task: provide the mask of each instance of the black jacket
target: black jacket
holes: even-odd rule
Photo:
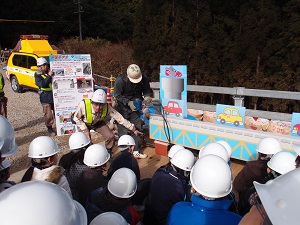
[[[117,107],[116,109],[126,118],[128,118],[127,114],[131,114],[132,111],[128,105],[129,102],[134,100],[137,99],[143,100],[143,96],[150,96],[150,92],[151,90],[149,81],[146,75],[142,73],[142,80],[138,83],[131,83],[126,74],[123,74],[118,76],[115,82],[114,89],[114,95],[117,101]]]
[[[107,172],[107,177],[110,179],[114,172],[120,168],[125,167],[131,169],[135,174],[138,182],[140,179],[140,171],[138,163],[134,156],[126,150],[123,150],[120,155],[115,158],[112,162]]]

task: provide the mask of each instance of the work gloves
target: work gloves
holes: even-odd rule
[[[152,102],[152,98],[150,96],[146,96],[144,99],[143,104],[148,105]]]
[[[130,101],[128,104],[128,105],[132,111],[137,111],[136,106],[135,106],[133,101]]]
[[[142,109],[142,102],[143,104],[142,100],[138,99],[135,99],[137,100],[131,101],[129,102],[128,105],[131,109],[133,111],[138,111]]]

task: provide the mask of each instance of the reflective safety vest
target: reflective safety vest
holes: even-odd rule
[[[1,73],[0,75],[0,93],[1,93],[5,92],[3,91],[4,85],[3,77]]]
[[[91,124],[92,126],[92,113],[91,100],[89,99],[84,99],[85,106],[86,118],[86,125],[90,126]],[[102,113],[100,119],[99,117],[99,121],[103,120],[106,116],[108,112],[108,105],[107,103],[103,106],[102,111]]]
[[[45,91],[52,91],[52,83],[50,83],[48,88],[40,88],[40,90]],[[43,74],[41,76],[44,80],[45,78],[46,80],[47,76]]]

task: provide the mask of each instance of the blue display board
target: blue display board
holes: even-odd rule
[[[216,124],[219,124],[227,126],[242,128],[244,128],[245,114],[245,107],[235,106],[229,105],[217,104],[216,107]]]
[[[183,65],[160,65],[160,95],[161,103],[163,107],[164,114],[171,117],[186,118],[187,116],[187,66]]]

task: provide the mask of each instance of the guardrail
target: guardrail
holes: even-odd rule
[[[192,85],[187,85],[187,91],[194,92],[206,93],[225,94],[233,96],[235,106],[244,106],[244,96],[260,97],[281,99],[300,100],[300,92],[276,91],[271,90],[249,89],[242,87],[234,87],[232,88],[226,87],[206,86]],[[292,114],[267,111],[258,110],[246,109],[246,116],[257,117],[275,120],[290,121],[292,120]],[[198,109],[210,111],[216,111],[216,105],[212,105],[197,103],[188,102],[188,108],[194,109]],[[160,82],[151,82],[150,85],[154,93],[154,98],[159,99]]]

